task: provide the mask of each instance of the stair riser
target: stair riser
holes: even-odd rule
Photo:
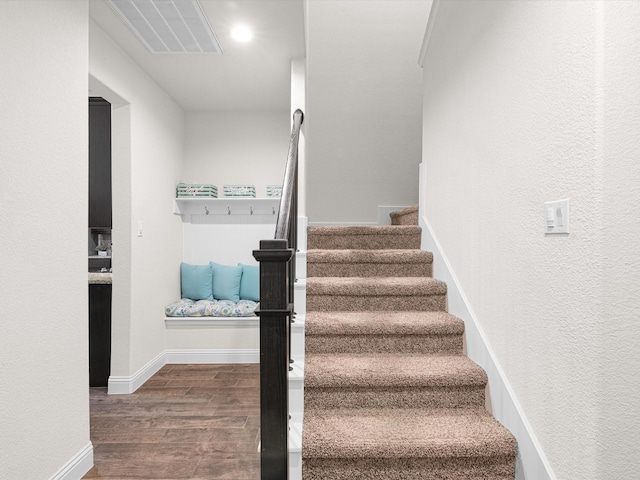
[[[378,277],[309,277],[306,282],[307,296],[340,296],[374,298],[384,298],[403,297],[408,300],[412,298],[420,298],[430,296],[444,296],[447,292],[447,285],[430,277],[398,277],[394,278]]]
[[[398,387],[378,388],[350,388],[346,387],[330,388],[322,387],[316,388],[307,386],[305,390],[304,403],[305,408],[326,409],[350,408],[456,408],[477,407],[485,405],[485,386],[478,385],[465,387],[427,387],[405,388]]]
[[[307,239],[307,248],[310,249],[407,249],[420,249],[421,238],[420,235],[318,235],[310,234]]]
[[[310,277],[432,277],[432,268],[431,264],[401,264],[369,263],[307,263],[307,275]]]
[[[446,295],[402,296],[367,296],[313,295],[308,292],[306,305],[307,311],[442,311],[446,310]]]
[[[437,458],[419,459],[409,458],[393,459],[377,458],[355,459],[343,459],[305,458],[303,462],[303,480],[370,480],[374,479],[397,480],[404,480],[408,479],[417,480],[513,480],[515,476],[515,457],[468,457],[451,459],[445,458]]]
[[[461,335],[401,335],[391,336],[369,335],[346,335],[342,336],[332,335],[307,335],[305,347],[307,352],[320,353],[403,353],[436,354],[454,355],[463,353],[463,340]]]

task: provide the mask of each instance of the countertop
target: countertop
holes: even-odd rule
[[[88,272],[88,284],[112,284],[112,273],[108,272],[102,273],[104,272]]]

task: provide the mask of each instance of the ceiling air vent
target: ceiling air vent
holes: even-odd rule
[[[107,2],[117,13],[142,42],[150,52],[159,54],[168,53],[212,53],[219,54],[224,53],[200,5],[197,0],[107,0]]]

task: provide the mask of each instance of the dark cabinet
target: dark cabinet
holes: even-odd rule
[[[89,373],[90,387],[107,387],[110,372],[111,346],[111,314],[112,284],[89,284]]]
[[[89,100],[89,227],[112,228],[112,185],[111,162],[111,104],[102,98],[92,96]]]

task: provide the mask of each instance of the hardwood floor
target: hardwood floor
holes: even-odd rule
[[[258,451],[260,414],[259,409],[259,364],[243,364],[239,365],[166,365],[139,389],[135,393],[127,395],[107,395],[106,388],[92,388],[90,395],[91,421],[91,438],[94,448],[94,467],[83,478],[87,479],[204,480],[256,480],[260,478],[260,457]]]

